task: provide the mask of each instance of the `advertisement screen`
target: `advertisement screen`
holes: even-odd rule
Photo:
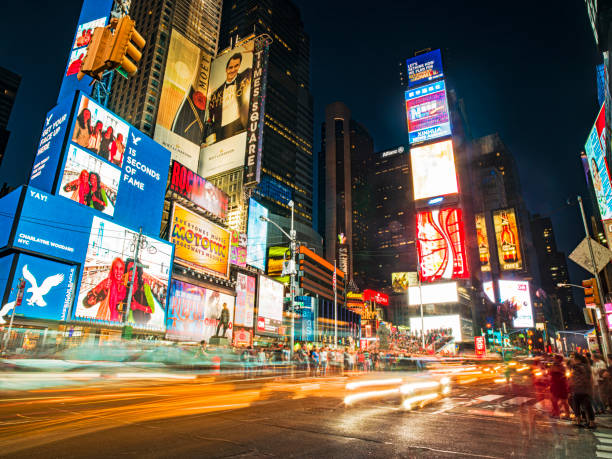
[[[393,272],[392,275],[392,287],[394,292],[399,293],[404,292],[412,285],[418,285],[418,277],[417,272]]]
[[[256,332],[260,335],[278,335],[282,326],[282,320],[284,292],[284,286],[283,284],[265,276],[259,275],[258,303],[257,324]]]
[[[477,239],[479,252],[479,256],[481,271],[486,272],[491,271],[490,259],[490,255],[489,244],[487,234],[486,223],[484,214],[477,214],[475,217],[475,224],[477,235]]]
[[[251,97],[253,74],[253,59],[254,41],[251,40],[219,56],[212,62],[207,96],[205,145],[200,152],[200,160],[198,173],[204,177],[215,175],[244,165],[247,140],[247,127],[249,119],[249,106]]]
[[[495,230],[498,255],[501,270],[505,271],[512,270],[519,270],[523,268],[522,259],[522,255],[516,216],[514,209],[508,209],[498,210],[493,212],[493,219]]]
[[[20,277],[25,280],[25,288],[21,305],[16,306],[14,313],[16,317],[50,320],[64,320],[69,319],[70,308],[72,304],[74,292],[74,286],[78,276],[77,266],[60,263],[42,258],[21,254],[18,260],[11,291],[7,303],[14,303],[17,295]],[[7,313],[5,317],[9,318],[12,313],[6,306],[2,309]]]
[[[236,286],[236,301],[234,322],[236,326],[241,326],[251,328],[253,327],[255,300],[256,278],[242,273],[237,273]]]
[[[94,28],[106,26],[111,10],[113,4],[113,0],[84,0],[79,18],[75,35],[71,43],[71,48],[68,54],[68,61],[61,84],[58,100],[59,101],[65,98],[71,98],[74,92],[80,90],[91,94],[91,88],[92,78],[86,75],[79,81],[77,76],[86,53],[89,44],[92,37]]]
[[[457,282],[449,282],[447,283],[423,284],[420,289],[418,286],[412,286],[408,288],[409,305],[421,305],[421,291],[422,293],[422,304],[433,304],[456,303],[460,300],[458,300]]]
[[[175,243],[175,254],[177,262],[204,270],[211,274],[227,279],[229,266],[230,233],[221,227],[175,203],[170,222],[170,242]]]
[[[587,156],[588,165],[602,220],[612,219],[612,189],[609,168],[605,156],[605,147],[606,143],[605,134],[605,105],[603,105],[590,132],[585,145],[585,152]]]
[[[247,231],[248,240],[247,251],[247,264],[263,271],[265,269],[267,238],[267,233],[268,223],[260,219],[261,216],[268,218],[268,209],[251,198],[249,201],[249,209]]]
[[[4,247],[8,244],[15,217],[21,196],[21,188],[14,190],[1,198],[0,199],[0,248]],[[4,278],[5,282],[8,278],[8,277]]]
[[[408,87],[412,87],[432,81],[443,77],[443,71],[441,53],[439,49],[407,59],[406,61],[407,67]]]
[[[225,337],[231,341],[234,322],[233,318],[234,304],[234,297],[221,292],[174,279],[172,279],[167,320],[166,335],[168,339],[183,341],[204,341],[209,342],[211,337]]]
[[[425,316],[423,319],[425,332],[442,329],[451,329],[451,334],[456,341],[462,341],[463,337],[461,323],[461,319],[459,315],[442,315],[438,316]],[[412,332],[421,331],[422,327],[421,316],[416,317],[410,317],[410,328]]]
[[[226,219],[229,199],[227,194],[208,181],[177,161],[173,161],[171,171],[170,190],[184,197],[197,205],[204,210],[222,219]]]
[[[454,157],[452,141],[449,140],[425,146],[413,148],[410,151],[413,179],[414,199],[417,200],[446,195],[454,194],[458,192],[458,185]]]
[[[46,114],[44,126],[38,146],[30,178],[29,184],[43,191],[52,192],[57,169],[62,155],[64,142],[70,121],[70,116],[74,99],[74,97],[68,97],[60,100],[56,106]]]
[[[203,50],[175,30],[172,30],[169,44],[165,71],[155,129],[154,139],[172,152],[172,159],[179,161],[193,171],[198,171],[199,153],[205,136],[206,84],[201,75],[202,67],[209,67],[210,59]]]
[[[291,260],[291,252],[289,247],[285,246],[274,246],[268,248],[267,267],[266,274],[272,278],[287,285],[290,281],[290,275],[282,275],[283,268],[283,264]]]
[[[466,253],[464,232],[461,209],[448,208],[448,209],[419,212],[417,216],[417,246],[422,278],[424,282],[431,282],[441,279],[469,278]]]
[[[410,89],[405,92],[405,98],[409,138],[410,145],[451,135],[451,126],[445,85],[445,81],[439,81],[434,83],[414,89]]]
[[[530,328],[534,327],[533,313],[531,299],[529,289],[529,282],[525,281],[517,281],[499,280],[500,303],[508,301],[516,306],[517,311],[517,315],[512,325],[516,328]]]
[[[247,247],[247,238],[246,234],[237,232],[239,231],[232,230],[231,234],[230,257],[230,264],[235,265],[241,267],[246,267]]]
[[[172,244],[145,236],[139,237],[138,233],[94,215],[85,259],[82,279],[75,309],[75,317],[118,324],[125,321],[136,328],[159,331],[165,331],[166,304],[172,259]],[[129,287],[134,278],[133,291],[130,308],[126,315]],[[139,246],[138,261],[134,273],[134,259],[137,245]]]
[[[102,212],[110,216],[114,214],[121,174],[121,170],[101,160],[98,156],[92,155],[74,145],[70,145],[66,157],[66,161],[58,192],[59,195]]]
[[[483,282],[483,289],[486,296],[491,302],[495,303],[495,295],[492,281],[487,281]]]

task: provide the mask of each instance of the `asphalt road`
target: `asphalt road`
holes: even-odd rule
[[[514,387],[491,382],[454,386],[446,398],[409,412],[399,409],[399,399],[364,400],[351,406],[344,405],[346,377],[286,379],[265,378],[254,380],[228,379],[220,381],[211,377],[191,380],[165,381],[132,380],[95,383],[91,386],[4,393],[0,400],[0,456],[25,458],[196,457],[216,458],[239,457],[288,457],[313,458],[410,457],[563,458],[612,457],[612,430],[601,427],[594,432],[549,419],[538,407],[536,396],[528,385]],[[397,373],[370,377],[398,377]]]

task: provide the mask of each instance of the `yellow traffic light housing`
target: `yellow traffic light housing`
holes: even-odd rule
[[[128,16],[124,16],[118,19],[114,17],[106,27],[95,28],[78,76],[79,81],[86,74],[99,81],[106,70],[116,70],[126,77],[134,75],[138,69],[137,65],[142,57],[142,51],[147,41],[135,30],[135,22]]]
[[[582,285],[584,288],[584,293],[585,297],[584,300],[586,305],[601,305],[601,300],[600,293],[597,286],[597,282],[595,278],[590,278],[582,281]]]

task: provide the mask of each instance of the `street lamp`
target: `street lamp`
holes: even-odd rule
[[[295,322],[294,313],[295,309],[294,305],[295,297],[295,277],[296,271],[295,254],[297,242],[296,239],[296,232],[294,228],[294,203],[292,199],[287,203],[291,210],[291,215],[290,232],[288,233],[280,227],[277,223],[262,215],[260,216],[260,220],[265,221],[273,225],[290,240],[291,259],[290,270],[290,294],[291,316],[290,356],[293,357],[294,347],[294,336]]]
[[[557,283],[557,287],[573,287],[580,288],[584,290],[586,289],[586,288],[580,285],[568,283]]]

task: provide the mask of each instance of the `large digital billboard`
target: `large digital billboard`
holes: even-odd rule
[[[483,290],[486,296],[491,302],[495,303],[495,294],[494,290],[493,283],[492,281],[486,281],[482,283],[483,287]]]
[[[448,282],[446,283],[425,284],[420,287],[418,286],[409,286],[408,291],[409,305],[413,306],[421,304],[421,292],[422,294],[422,304],[435,304],[456,303],[459,301],[458,297],[457,282]]]
[[[477,235],[477,240],[479,252],[479,256],[481,271],[486,272],[491,271],[490,258],[490,252],[488,239],[487,234],[485,215],[481,213],[475,216],[475,224]]]
[[[15,317],[20,317],[49,320],[68,320],[70,311],[73,300],[75,283],[78,275],[77,266],[58,262],[30,255],[20,254],[17,263],[15,274],[13,278],[11,292],[6,303],[13,303],[13,308],[17,296],[18,286],[20,277],[25,280],[25,289],[21,305],[17,306],[14,311]],[[3,308],[8,318],[12,314],[8,308]]]
[[[256,268],[263,270],[265,269],[267,238],[267,231],[268,225],[267,221],[262,221],[260,217],[268,218],[268,209],[251,198],[249,201],[249,208],[247,230],[248,243],[247,244],[247,264]]]
[[[408,86],[410,88],[415,86],[433,81],[443,77],[443,70],[441,53],[439,49],[438,49],[407,59],[406,62],[407,68]]]
[[[79,93],[72,112],[68,116],[72,102],[63,101],[48,115],[53,115],[49,121],[50,126],[44,129],[36,159],[32,170],[30,184],[48,192],[52,192],[113,217],[118,223],[135,228],[142,227],[144,232],[159,234],[170,159],[170,152],[111,112],[83,94]],[[68,117],[70,131],[66,132],[64,116]],[[61,116],[54,123],[55,116]],[[53,128],[54,124],[59,122],[58,126]]]
[[[175,254],[178,262],[223,278],[228,278],[229,264],[230,235],[228,231],[204,218],[177,204],[174,204],[169,226],[169,241],[175,244]]]
[[[392,287],[394,292],[399,293],[406,292],[408,288],[412,285],[418,285],[418,276],[416,270],[411,272],[392,272]]]
[[[282,283],[287,284],[290,282],[290,276],[286,274],[283,276],[283,265],[291,259],[291,251],[289,247],[285,246],[273,246],[268,248],[266,274],[272,278]]]
[[[413,179],[414,199],[418,200],[454,194],[458,192],[458,184],[455,165],[452,141],[448,140],[424,146],[412,148],[410,152]]]
[[[590,132],[585,145],[585,151],[593,185],[602,220],[612,219],[612,189],[609,169],[605,155],[606,148],[605,129],[605,105],[602,105],[595,122]]]
[[[464,337],[462,326],[462,318],[456,314],[454,315],[426,316],[422,319],[420,316],[416,317],[410,317],[410,328],[412,332],[420,332],[423,324],[426,333],[432,330],[449,329],[451,330],[451,336],[457,341],[461,341]]]
[[[227,194],[208,181],[177,161],[173,161],[171,171],[170,190],[184,197],[197,205],[204,210],[222,219],[226,219],[229,199]]]
[[[183,341],[209,341],[211,337],[217,336],[231,339],[234,326],[234,297],[225,293],[173,279],[171,285],[169,305],[166,326],[166,335],[168,339]]]
[[[141,236],[136,232],[94,215],[85,258],[81,283],[74,314],[75,317],[116,324],[126,322],[136,328],[157,331],[165,331],[166,304],[172,259],[172,244],[146,236]],[[130,308],[127,310],[128,297],[131,281],[134,279]],[[139,247],[137,264],[135,260],[137,246]]]
[[[257,322],[256,333],[260,335],[278,335],[282,326],[283,312],[284,286],[283,284],[263,275],[259,275],[258,301]]]
[[[516,215],[513,208],[493,211],[493,221],[495,229],[498,255],[501,271],[516,270],[521,270],[523,266],[522,259],[522,254]]]
[[[420,87],[405,92],[405,99],[408,127],[410,145],[435,139],[451,135],[451,126],[445,84],[443,80]]]
[[[523,281],[499,280],[498,286],[499,284],[500,302],[503,303],[507,301],[511,303],[516,307],[517,315],[513,322],[513,326],[516,328],[533,328],[534,324],[532,306],[529,288],[529,282]]]
[[[106,25],[111,12],[111,8],[113,4],[113,0],[84,0],[77,25],[77,29],[74,37],[71,43],[71,48],[68,57],[68,62],[65,69],[58,97],[58,102],[67,97],[71,97],[76,91],[80,90],[90,93],[93,79],[86,75],[79,81],[77,76],[86,53],[95,28],[102,27]]]
[[[205,136],[206,82],[202,75],[202,67],[207,68],[210,64],[210,59],[203,50],[175,30],[171,31],[165,70],[155,128],[154,139],[172,152],[172,158],[179,161],[193,171],[198,171],[199,153]]]
[[[236,326],[241,326],[251,328],[253,327],[255,300],[256,278],[242,273],[237,273],[236,284],[236,301],[234,322]]]
[[[464,231],[462,217],[462,210],[455,208],[446,208],[448,209],[423,211],[417,214],[417,245],[422,281],[431,282],[441,279],[453,279],[469,277],[467,262]]]

